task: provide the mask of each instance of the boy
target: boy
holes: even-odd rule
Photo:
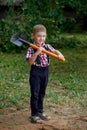
[[[49,69],[49,56],[46,55],[46,54],[41,51],[44,49],[45,49],[54,53],[58,55],[58,58],[64,58],[64,56],[59,51],[54,49],[51,45],[47,44],[45,44],[46,36],[46,29],[44,25],[38,24],[33,27],[32,37],[34,38],[34,44],[40,47],[38,48],[40,49],[36,50],[31,47],[30,46],[27,52],[26,57],[26,58],[28,62],[31,66],[30,75],[30,80],[29,78],[30,86],[31,96],[30,100],[31,112],[31,121],[34,123],[41,123],[43,119],[44,120],[49,120],[50,118],[49,116],[44,113],[43,108],[43,102],[45,94],[48,81]]]

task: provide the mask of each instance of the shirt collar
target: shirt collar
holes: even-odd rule
[[[39,44],[35,42],[33,43],[37,46],[39,46]],[[45,45],[45,43],[42,43],[42,47],[46,46]]]

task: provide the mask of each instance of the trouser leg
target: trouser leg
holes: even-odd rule
[[[34,116],[38,114],[38,98],[40,86],[39,83],[39,79],[38,75],[31,75],[30,78],[30,84],[31,96],[30,101],[31,111],[31,115]]]
[[[46,91],[46,89],[48,81],[48,73],[49,73],[48,69],[46,69],[43,74],[42,78],[41,82],[42,80],[39,93],[38,106],[38,111],[39,113],[43,113],[43,108],[44,110],[43,106],[44,98]]]
[[[30,75],[30,84],[31,96],[30,100],[31,110],[31,114],[32,116],[37,115],[38,115],[38,112],[43,112],[43,103],[45,94],[46,88],[48,81],[48,74],[49,72],[47,67],[45,71],[45,69],[43,70],[44,69],[40,70],[33,70],[33,71]]]

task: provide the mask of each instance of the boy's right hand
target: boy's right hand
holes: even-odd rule
[[[36,53],[37,53],[38,56],[44,49],[43,47],[39,47],[39,48]]]
[[[45,49],[43,47],[39,47],[39,48],[34,54],[28,61],[30,65],[33,65],[37,57],[42,51],[43,50]]]

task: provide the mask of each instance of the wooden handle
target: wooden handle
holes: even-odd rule
[[[46,50],[45,48],[44,50],[41,51],[47,54],[47,55],[52,56],[52,57],[57,59],[63,62],[65,61],[65,58],[61,58],[61,59],[57,57],[59,56],[51,52]],[[35,49],[39,49],[39,47],[31,43],[28,45]]]

